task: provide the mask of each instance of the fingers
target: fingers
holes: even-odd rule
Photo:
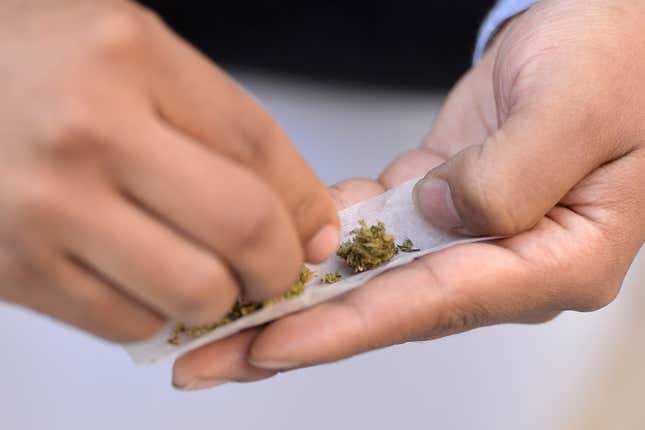
[[[424,147],[421,148],[409,151],[401,155],[392,163],[391,163],[379,177],[379,182],[384,185],[387,189],[395,187],[407,181],[420,176],[424,176],[428,171],[442,164],[446,159],[439,155]]]
[[[173,386],[182,390],[195,390],[209,388],[229,382],[252,382],[273,376],[276,372],[264,369],[256,368],[247,362],[247,353],[253,341],[261,329],[256,328],[244,331],[220,341],[205,346],[178,359],[173,366]]]
[[[235,279],[225,264],[215,255],[195,245],[119,196],[114,194],[111,199],[104,198],[94,203],[92,216],[79,216],[75,221],[76,231],[74,235],[65,235],[59,238],[69,253],[107,278],[125,293],[154,309],[160,314],[172,319],[179,319],[191,324],[202,324],[209,323],[225,315],[237,299],[240,292]]]
[[[352,179],[341,182],[330,187],[330,192],[335,202],[336,206],[339,211],[363,200],[379,195],[387,190],[379,183],[368,179]]]
[[[117,176],[125,190],[151,212],[190,239],[221,258],[241,280],[245,299],[257,301],[276,296],[289,288],[297,277],[302,264],[302,252],[297,233],[287,211],[275,192],[251,172],[209,151],[165,125],[155,122],[147,127],[140,140],[149,143],[130,147],[118,167]],[[213,292],[218,289],[214,281]]]
[[[266,181],[280,197],[294,220],[300,238],[305,246],[307,259],[312,262],[320,262],[334,252],[338,244],[338,221],[334,205],[325,187],[293,146],[284,132],[263,108],[219,69],[194,49],[168,32],[164,32],[153,49],[159,49],[159,71],[153,75],[154,90],[161,116],[170,124],[197,141],[244,166]]]
[[[173,372],[173,384],[180,389],[198,389],[212,387],[227,381],[252,381],[272,376],[275,372],[257,368],[248,363],[248,353],[251,343],[262,329],[258,328],[242,332],[231,337],[205,346],[189,353],[177,360]],[[378,195],[385,191],[383,187],[376,182],[365,179],[355,179],[342,182],[331,187],[330,192],[334,199],[339,210],[349,206],[359,201]]]
[[[151,337],[163,327],[164,318],[117,289],[107,281],[76,262],[52,253],[42,253],[34,260],[38,260],[40,267],[47,270],[30,270],[28,275],[24,278],[25,284],[19,286],[23,291],[16,303],[30,308],[106,339],[119,342],[139,341]]]

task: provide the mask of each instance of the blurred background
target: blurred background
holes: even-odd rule
[[[352,85],[363,84],[401,89],[447,89],[469,67],[477,31],[484,16],[495,2],[491,0],[457,1],[380,0],[366,1],[309,1],[287,0],[230,2],[191,1],[157,0],[145,0],[141,2],[155,9],[179,32],[220,64],[241,67],[255,71],[320,81],[341,82]]]
[[[175,429],[179,428],[292,429],[517,429],[642,429],[645,419],[638,400],[645,382],[645,343],[638,329],[644,326],[645,292],[639,286],[645,278],[643,256],[636,262],[616,303],[594,314],[567,313],[547,325],[492,327],[432,342],[403,345],[370,353],[331,365],[288,373],[255,384],[229,384],[207,392],[179,393],[170,387],[170,364],[144,369],[135,368],[121,349],[23,310],[0,304],[2,382],[0,389],[1,429]],[[478,26],[492,2],[421,2],[403,0],[359,2],[231,2],[213,7],[214,2],[148,1],[182,34],[215,59],[266,105],[327,184],[355,176],[373,177],[398,154],[417,145],[430,127],[447,89],[468,68]]]

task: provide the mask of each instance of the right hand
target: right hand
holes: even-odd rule
[[[180,319],[194,325],[217,321],[241,295],[254,301],[269,298],[289,288],[298,274],[304,259],[319,263],[337,248],[338,224],[335,207],[327,191],[270,116],[225,74],[169,30],[157,17],[134,3],[124,1],[46,0],[7,0],[0,7],[0,161],[0,299],[42,312],[102,337],[119,341],[141,340],[154,334],[166,319]]]
[[[423,173],[430,172],[414,191],[421,212],[443,229],[480,235],[508,236],[493,243],[479,243],[457,246],[424,256],[407,265],[388,271],[341,297],[203,347],[181,357],[174,366],[174,385],[186,389],[198,389],[227,381],[253,381],[281,371],[336,361],[370,350],[411,341],[430,340],[494,324],[546,322],[562,311],[592,311],[607,305],[617,296],[627,271],[645,240],[645,99],[645,57],[641,54],[645,37],[645,3],[629,0],[544,0],[507,23],[478,64],[468,72],[451,93],[423,147],[400,156],[375,182],[354,179],[336,187],[337,199],[343,206],[369,198]]]

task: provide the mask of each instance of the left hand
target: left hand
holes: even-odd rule
[[[440,251],[378,276],[359,289],[312,308],[206,346],[178,359],[174,369],[174,385],[188,389],[202,388],[226,381],[251,381],[271,376],[275,372],[339,360],[368,350],[414,340],[428,340],[492,324],[546,322],[564,310],[591,311],[612,302],[629,267],[645,238],[645,103],[639,94],[645,94],[643,45],[645,5],[629,0],[544,0],[506,25],[481,62],[456,85],[423,148],[402,156],[386,170],[378,182],[355,180],[335,186],[336,201],[342,207],[363,200],[432,169],[417,191],[419,208],[441,226],[475,234],[509,236],[494,243],[467,244]]]

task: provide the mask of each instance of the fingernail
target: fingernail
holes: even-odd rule
[[[257,361],[253,360],[249,360],[249,363],[256,367],[264,369],[273,370],[286,370],[296,368],[302,366],[303,363],[292,361],[267,360]]]
[[[307,261],[311,263],[318,263],[323,261],[335,252],[339,244],[339,231],[338,227],[332,224],[327,224],[320,229],[309,241],[305,248]]]
[[[178,384],[173,381],[173,387],[178,390],[183,391],[193,391],[211,388],[227,383],[229,381],[218,379],[197,379],[184,384]]]
[[[457,231],[462,233],[465,231],[463,223],[455,207],[449,185],[446,181],[436,178],[428,178],[420,180],[415,186],[414,191],[414,197],[418,208],[425,218],[433,224],[446,230]]]

